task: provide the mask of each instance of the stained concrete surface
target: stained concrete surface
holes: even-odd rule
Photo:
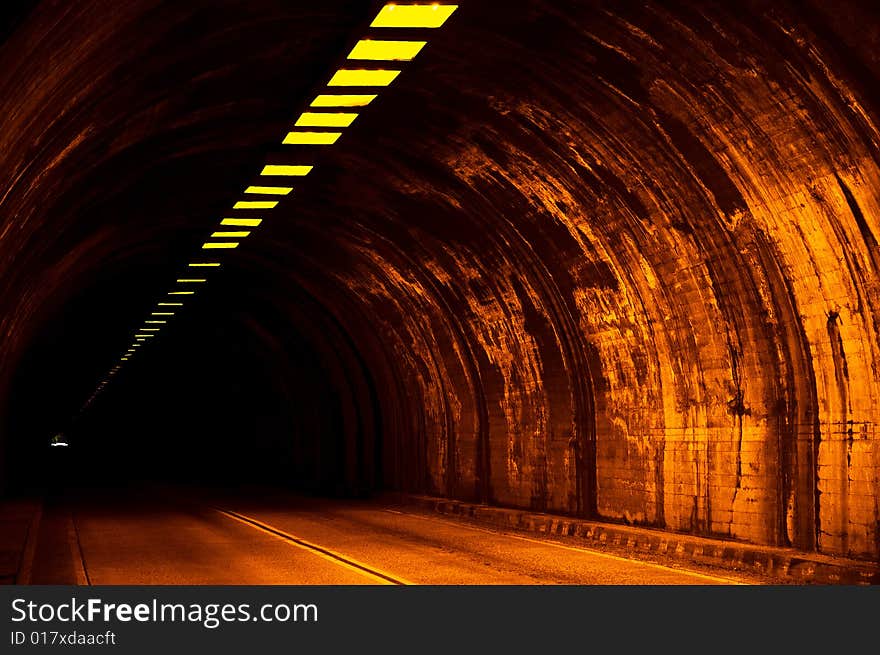
[[[876,2],[811,0],[592,2],[468,1],[329,151],[281,147],[280,140],[356,39],[369,35],[370,3],[237,0],[216,4],[137,0],[41,3],[4,35],[0,58],[0,398],[3,469],[8,476],[32,476],[40,444],[80,409],[144,312],[267,161],[317,164],[314,171],[225,265],[181,321],[77,425],[103,475],[177,466],[182,475],[277,475],[310,490],[352,492],[387,489],[654,526],[661,529],[876,561],[880,553],[880,207],[880,21]]]

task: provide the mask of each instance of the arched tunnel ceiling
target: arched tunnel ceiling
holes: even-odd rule
[[[187,339],[215,339],[266,369],[284,357],[293,333],[319,363],[328,388],[343,389],[341,428],[382,441],[380,472],[357,473],[363,442],[347,455],[344,476],[379,475],[381,484],[517,506],[558,510],[832,552],[876,556],[878,547],[878,306],[880,21],[871,3],[755,2],[514,2],[464,2],[449,23],[333,147],[314,155],[315,170],[225,266],[180,325],[149,347],[167,350],[161,367],[140,362],[125,373],[159,382],[187,363]],[[252,2],[188,3],[86,0],[74,3],[41,3],[16,20],[0,50],[0,195],[2,295],[0,362],[9,413],[39,413],[48,427],[74,412],[124,347],[132,330],[266,159],[292,157],[279,140],[363,32],[380,5],[360,2]]]

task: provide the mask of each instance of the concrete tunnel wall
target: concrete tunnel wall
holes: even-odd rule
[[[880,94],[880,19],[868,4],[722,2],[556,3],[534,1],[498,13],[491,3],[467,3],[376,109],[377,118],[341,141],[281,224],[235,265],[243,280],[260,280],[259,291],[335,363],[329,376],[346,388],[344,476],[350,481],[489,503],[571,513],[838,554],[877,558],[880,541],[880,449],[878,445],[880,290]],[[257,38],[245,22],[232,35],[252,47],[244,58],[214,43],[241,6],[230,2],[219,19],[199,28],[200,13],[145,1],[113,6],[94,1],[66,10],[40,5],[0,50],[1,167],[6,191],[0,198],[2,295],[0,362],[7,384],[48,307],[63,306],[76,283],[132,259],[144,264],[167,256],[157,244],[209,224],[171,206],[136,207],[138,177],[175,160],[223,153],[222,137],[237,141],[226,188],[237,188],[262,139],[273,140],[348,39],[359,36],[350,3],[316,13],[259,5],[273,19],[298,28],[296,44],[283,32]],[[277,66],[278,80],[323,57],[329,62],[313,79],[303,73],[281,99],[255,84],[246,95],[203,92],[206,75],[240,86],[255,64]],[[341,330],[335,337],[310,320],[291,288],[302,289]],[[371,449],[381,426],[381,481],[359,463]],[[226,207],[207,191],[195,191],[191,207]],[[107,209],[87,221],[100,197],[127,218]],[[191,63],[207,47],[214,59]],[[123,172],[108,182],[107,167]],[[155,94],[137,92],[146,80]],[[352,351],[337,358],[343,341]]]

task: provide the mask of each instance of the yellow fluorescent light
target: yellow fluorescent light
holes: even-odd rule
[[[302,144],[329,145],[335,143],[338,138],[341,134],[340,132],[289,132],[282,142],[285,144]]]
[[[203,278],[183,278],[175,280],[178,283],[205,283],[207,280]]]
[[[410,28],[440,28],[453,12],[457,9],[458,5],[442,5],[438,4],[422,5],[402,5],[388,4],[383,7],[369,27]]]
[[[149,320],[145,321],[145,324],[165,324],[168,322],[165,320]]]
[[[247,237],[250,233],[250,231],[217,231],[212,233],[211,238],[240,238]]]
[[[309,165],[265,165],[260,174],[264,176],[305,176],[312,170],[313,166]]]
[[[173,316],[175,312],[151,312],[152,317],[153,316]]]
[[[219,267],[222,265],[218,262],[197,262],[195,263],[189,263],[188,266],[191,267]]]
[[[171,291],[173,292],[168,292],[168,295],[192,295],[196,292],[192,291]]]
[[[350,95],[320,94],[311,103],[311,107],[356,107],[368,105],[371,101],[377,97],[375,94],[360,94]]]
[[[135,339],[140,342],[144,342],[146,338],[138,337]]]
[[[255,227],[260,225],[262,219],[254,219],[232,218],[223,218],[220,225],[234,226],[251,227]]]
[[[232,208],[236,209],[270,209],[276,207],[279,201],[237,201]]]
[[[395,70],[363,70],[341,69],[336,72],[328,83],[328,86],[386,86],[390,84],[401,71]]]
[[[207,242],[202,245],[202,249],[231,249],[236,248],[239,244],[236,242]]]
[[[327,113],[305,112],[300,115],[295,124],[296,127],[348,127],[358,115],[357,113]]]
[[[160,331],[161,328],[142,328],[141,327],[140,332],[155,332]]]
[[[183,303],[177,302],[160,302],[156,304],[159,306],[183,306]]]
[[[288,195],[293,189],[289,187],[263,186],[249,186],[245,189],[245,193],[256,194],[279,195]]]
[[[368,40],[360,40],[349,54],[347,59],[368,60],[394,60],[409,61],[415,57],[426,43],[425,41]]]

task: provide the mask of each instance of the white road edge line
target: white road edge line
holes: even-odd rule
[[[447,524],[452,523],[459,527],[475,531],[506,536],[511,538],[542,545],[548,545],[567,550],[589,554],[608,559],[636,564],[718,582],[730,585],[742,586],[746,584],[733,579],[699,573],[691,571],[640,560],[618,556],[587,548],[570,546],[549,540],[545,541],[509,533],[459,523],[450,519],[444,520],[440,518],[422,516],[415,514],[385,509],[384,511],[429,521]]]

